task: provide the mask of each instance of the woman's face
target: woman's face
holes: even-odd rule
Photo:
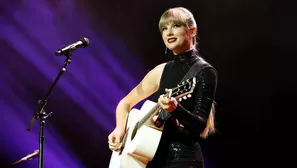
[[[186,27],[182,25],[176,23],[172,23],[172,22],[168,24],[167,24],[161,28],[162,32],[162,38],[167,48],[173,51],[174,54],[179,54],[185,52],[191,48],[192,42],[192,31]]]

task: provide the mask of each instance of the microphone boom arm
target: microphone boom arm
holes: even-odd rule
[[[37,110],[35,113],[35,114],[28,125],[26,129],[28,131],[30,131],[37,119],[38,120],[39,118],[40,122],[39,142],[39,156],[38,163],[39,167],[37,168],[43,168],[44,166],[44,132],[45,122],[47,118],[53,114],[52,112],[51,112],[47,114],[44,109],[48,102],[48,100],[52,92],[58,81],[64,72],[66,72],[66,67],[71,63],[72,55],[72,51],[68,51],[66,57],[63,67],[60,70],[57,76],[51,86],[44,99],[45,100],[39,100],[38,103],[39,105]]]

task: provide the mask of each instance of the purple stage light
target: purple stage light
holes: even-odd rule
[[[1,2],[0,33],[0,48],[1,52],[0,61],[0,107],[1,113],[0,124],[1,138],[0,153],[6,157],[12,163],[38,148],[39,128],[39,119],[29,133],[25,130],[37,107],[37,101],[45,95],[64,63],[64,57],[55,57],[54,53],[57,49],[76,41],[83,37],[89,37],[90,45],[86,48],[74,51],[71,63],[53,91],[47,109],[53,109],[54,115],[48,118],[45,127],[45,133],[44,164],[46,168],[63,168],[67,167],[76,168],[88,167],[79,151],[82,147],[97,151],[96,154],[100,154],[108,148],[107,143],[103,144],[107,138],[106,134],[113,129],[115,122],[115,108],[119,100],[131,89],[137,84],[141,77],[130,74],[126,67],[134,66],[137,71],[143,71],[141,63],[134,55],[130,53],[118,39],[102,25],[102,30],[93,30],[88,22],[84,18],[88,17],[86,13],[76,12],[77,4],[74,0],[59,1],[57,5],[50,1],[30,0],[16,3],[9,1]],[[109,44],[99,37],[100,33],[106,35],[116,42],[118,51],[114,52],[114,44]],[[34,159],[25,163],[19,163],[21,167],[35,167],[38,160]],[[138,64],[124,65],[116,58],[122,56]],[[84,142],[79,149],[74,141]],[[100,159],[101,155],[97,155],[93,158]],[[110,155],[106,152],[103,156]],[[80,141],[77,137],[83,137]],[[95,142],[98,138],[101,142]],[[121,53],[120,56],[114,53]]]

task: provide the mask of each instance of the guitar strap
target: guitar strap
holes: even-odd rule
[[[187,73],[180,82],[181,83],[186,80],[191,78],[197,76],[197,75],[202,69],[206,67],[210,67],[210,65],[205,61],[201,58],[199,58],[192,66]],[[158,117],[154,124],[159,128],[162,126],[171,115],[171,114],[162,109],[160,112]],[[198,82],[197,80],[196,82]]]

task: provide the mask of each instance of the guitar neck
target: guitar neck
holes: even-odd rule
[[[138,125],[138,129],[143,125],[150,119],[158,113],[158,112],[161,108],[160,104],[158,102],[143,118],[139,121]]]

